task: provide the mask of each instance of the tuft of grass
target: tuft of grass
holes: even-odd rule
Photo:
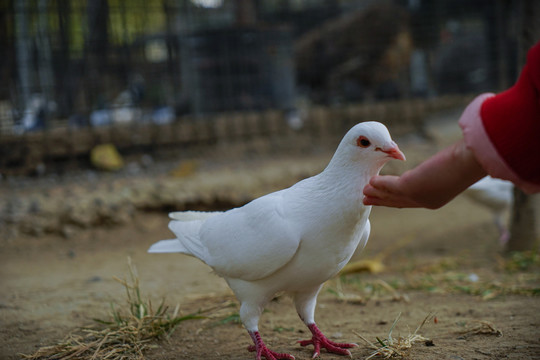
[[[538,285],[540,281],[540,274],[536,273],[526,273],[515,275],[500,274],[496,276],[487,276],[483,274],[478,275],[455,272],[448,272],[439,274],[421,274],[414,276],[410,276],[402,283],[401,288],[409,290],[418,290],[446,294],[464,294],[481,297],[484,300],[489,300],[502,295],[516,295],[533,296],[538,295]]]
[[[333,281],[335,286],[326,290],[335,295],[340,301],[363,304],[371,300],[408,301],[406,291],[418,291],[442,294],[464,294],[474,296],[486,300],[508,295],[533,296],[540,296],[540,271],[530,269],[527,271],[515,273],[500,272],[495,274],[485,271],[467,273],[455,271],[433,272],[435,273],[414,272],[392,277],[387,276],[386,281],[369,279],[365,280],[361,275],[353,274],[343,276]],[[522,260],[528,264],[532,264],[527,260]]]
[[[239,313],[235,312],[228,315],[223,318],[217,322],[221,325],[226,324],[241,324],[241,321]]]
[[[392,337],[392,333],[401,316],[401,311],[394,321],[390,329],[386,338],[384,339],[377,337],[375,342],[371,342],[358,332],[354,331],[352,332],[355,334],[366,343],[369,347],[373,349],[373,352],[363,360],[369,360],[378,356],[382,357],[384,359],[388,359],[392,357],[398,357],[403,358],[408,350],[417,342],[422,342],[432,344],[431,340],[419,334],[420,329],[429,321],[434,318],[434,313],[429,313],[420,324],[413,333],[405,337],[399,336],[396,338]]]
[[[179,305],[176,306],[171,315],[163,299],[157,308],[153,307],[150,300],[143,300],[140,290],[139,280],[134,266],[128,256],[129,280],[114,278],[126,289],[126,303],[122,306],[111,303],[111,318],[107,320],[99,319],[94,319],[99,328],[87,328],[81,329],[76,333],[69,334],[66,338],[55,345],[42,347],[30,355],[21,354],[22,358],[32,360],[66,360],[70,359],[89,360],[101,359],[120,360],[132,359],[137,360],[144,359],[144,352],[154,346],[154,342],[170,335],[180,323],[189,320],[206,318],[201,314],[210,310],[203,310],[183,316],[179,316]]]
[[[273,331],[280,333],[285,332],[283,331],[290,332],[294,332],[295,328],[293,327],[286,327],[278,326],[273,328]]]

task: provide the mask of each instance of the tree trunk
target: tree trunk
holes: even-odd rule
[[[36,39],[36,43],[38,51],[38,66],[40,85],[41,94],[46,103],[47,104],[55,98],[55,88],[54,75],[52,63],[52,55],[49,34],[48,21],[49,15],[48,0],[39,0],[38,5],[38,29]],[[46,122],[45,126],[48,127],[47,120],[49,120],[46,113]]]
[[[507,245],[507,252],[518,251],[523,251],[535,249],[537,239],[535,222],[536,220],[534,199],[532,195],[528,195],[519,189],[514,187],[514,203],[510,227],[511,237]]]
[[[256,24],[256,12],[255,5],[253,0],[235,0],[235,8],[236,24],[240,26],[248,26]]]
[[[525,194],[520,189],[514,188],[514,203],[510,229],[511,235],[506,248],[507,252],[531,250],[535,249],[537,237],[535,222],[537,217],[533,196]],[[531,47],[537,42],[540,37],[540,3],[536,0],[521,0],[519,3],[519,36],[519,55],[518,63],[520,68],[525,64],[527,51]],[[531,164],[531,166],[537,166],[537,164]]]
[[[15,17],[16,37],[17,62],[20,88],[19,93],[20,98],[19,102],[20,108],[24,110],[28,105],[32,91],[34,91],[31,75],[31,42],[28,30],[29,26],[28,25],[28,1],[24,0],[14,2]]]

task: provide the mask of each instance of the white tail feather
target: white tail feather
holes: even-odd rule
[[[182,244],[178,239],[172,239],[170,240],[162,240],[155,243],[148,249],[148,253],[180,253],[191,254]]]
[[[217,214],[222,213],[220,212],[210,212],[188,211],[183,211],[181,212],[173,212],[169,213],[169,215],[170,219],[180,221],[186,221],[205,220]]]
[[[177,239],[171,240],[163,240],[154,244],[149,248],[148,252],[153,253],[181,253],[194,256],[205,262],[208,256],[207,250],[199,240],[199,231],[204,221],[204,220],[185,221],[173,220],[169,222],[169,228],[177,237]],[[208,213],[200,213],[203,214],[210,214]]]
[[[201,243],[199,239],[199,232],[204,220],[184,221],[173,220],[169,222],[169,228],[177,237],[179,241],[186,250],[188,254],[190,254],[198,258],[203,261],[206,261],[208,254],[206,249]]]

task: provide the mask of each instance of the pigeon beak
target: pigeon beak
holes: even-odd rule
[[[392,143],[392,146],[388,148],[376,148],[376,150],[386,153],[389,157],[400,160],[405,161],[406,159],[404,154],[403,153],[395,143]]]

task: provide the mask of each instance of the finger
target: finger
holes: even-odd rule
[[[363,194],[366,196],[374,196],[377,191],[371,184],[367,184],[363,189]]]
[[[389,197],[393,195],[393,194],[383,189],[376,188],[368,184],[364,187],[363,192],[364,195],[369,198],[380,199],[384,199]]]
[[[368,196],[364,196],[363,200],[363,204],[366,205],[379,205],[380,199],[376,198],[377,197]]]
[[[363,198],[363,204],[367,206],[369,205],[378,206],[390,207],[394,208],[417,207],[416,203],[411,202],[406,200],[393,198],[385,198],[385,199],[374,197],[368,196]]]
[[[399,177],[397,176],[387,175],[383,175],[385,176],[375,176],[370,179],[369,185],[370,185],[375,188],[389,192],[394,193],[397,187],[397,185]]]

